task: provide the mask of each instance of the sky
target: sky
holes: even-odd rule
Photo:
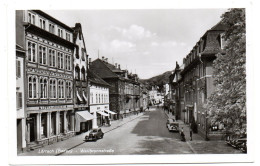
[[[118,9],[114,10],[110,9],[104,10],[45,10],[43,11],[71,27],[75,26],[75,23],[81,23],[87,52],[92,61],[103,56],[108,59],[108,62],[114,64],[120,64],[121,69],[126,69],[130,72],[138,74],[139,78],[146,79],[174,69],[177,61],[181,65],[184,57],[189,53],[196,43],[205,32],[215,25],[221,20],[221,16],[227,9],[222,8],[220,9],[130,9]]]

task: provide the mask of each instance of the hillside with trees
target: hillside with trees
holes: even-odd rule
[[[156,86],[155,85],[159,87],[159,91],[162,92],[163,90],[163,85],[169,82],[169,77],[171,73],[171,71],[166,71],[168,72],[164,72],[164,73],[153,77],[148,79],[140,79],[140,82],[146,85],[147,85],[148,90],[151,90],[152,86]]]

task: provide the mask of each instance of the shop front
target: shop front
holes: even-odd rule
[[[115,118],[116,114],[115,112],[109,110],[109,105],[107,104],[105,105],[91,105],[90,108],[90,113],[94,116],[93,123],[93,128],[95,128],[106,125],[110,125],[110,121]]]
[[[74,129],[74,115],[73,106],[71,105],[65,105],[63,106],[55,106],[33,107],[28,107],[27,110],[26,126],[27,130],[27,134],[26,138],[29,148],[33,149],[33,146],[42,145],[46,145],[51,144],[55,142],[70,138],[71,137],[75,134]]]
[[[75,114],[75,118],[76,122],[75,131],[78,133],[86,132],[92,129],[93,128],[93,124],[92,122],[94,118],[94,117],[89,111],[85,110],[83,111],[77,111]]]

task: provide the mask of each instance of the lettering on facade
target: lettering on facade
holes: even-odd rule
[[[67,105],[63,105],[59,106],[43,106],[39,107],[39,110],[46,109],[60,108],[67,108]]]

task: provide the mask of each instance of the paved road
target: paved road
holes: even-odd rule
[[[96,154],[100,155],[109,154],[113,155],[116,154],[120,155],[129,154],[178,154],[193,153],[193,152],[189,145],[185,142],[181,142],[178,133],[173,133],[168,131],[165,124],[167,118],[165,114],[162,110],[152,110],[154,111],[147,112],[142,116],[112,131],[105,134],[104,138],[99,140],[95,142],[90,141],[82,144],[61,155],[77,155]]]
[[[84,140],[85,134],[79,135],[67,140],[50,145],[34,151],[22,154],[23,156],[46,155],[54,156],[55,155],[111,155],[146,154],[236,154],[241,152],[233,148],[228,146],[222,141],[206,141],[198,135],[194,136],[194,140],[185,142],[180,141],[179,133],[169,132],[166,126],[166,121],[167,117],[164,111],[160,109],[153,109],[149,112],[145,112],[142,116],[133,115],[121,121],[115,121],[111,127],[102,129],[106,132],[103,139],[85,142]],[[185,128],[185,124],[180,122],[180,125]]]

